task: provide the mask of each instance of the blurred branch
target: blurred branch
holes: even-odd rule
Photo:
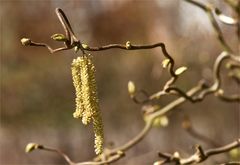
[[[219,164],[222,165],[240,165],[240,162],[226,162],[228,163]]]
[[[217,35],[218,39],[220,42],[225,51],[232,52],[233,52],[229,45],[227,43],[224,38],[221,30],[214,16],[215,10],[215,9],[212,5],[208,4],[204,4],[198,1],[192,0],[185,0],[185,1],[190,3],[200,8],[204,11],[206,12]]]
[[[224,101],[229,102],[240,102],[240,95],[236,94],[235,94],[228,96],[224,95],[224,91],[223,90],[219,90],[216,94],[217,97]]]
[[[216,147],[220,146],[220,144],[219,144],[213,140],[207,137],[196,130],[192,125],[192,123],[188,117],[185,117],[185,118],[182,123],[182,126],[189,134],[190,135],[195,138],[201,141],[202,141],[207,144],[211,146]]]
[[[112,154],[111,157],[106,160],[104,160],[100,162],[93,161],[91,162],[86,162],[76,163],[73,165],[104,165],[115,162],[124,156],[126,155],[122,152],[120,151],[116,152],[113,156]]]
[[[154,165],[162,165],[168,163],[174,163],[177,165],[185,165],[194,164],[202,162],[206,160],[210,157],[214,155],[215,155],[227,152],[235,148],[240,147],[240,139],[237,139],[237,140],[231,143],[221,147],[217,148],[209,149],[205,151],[203,149],[200,145],[196,146],[196,150],[195,153],[187,158],[182,158],[177,151],[176,153],[172,155],[167,153],[158,153],[159,157],[163,158],[165,160],[155,162]]]
[[[40,145],[36,143],[30,143],[26,146],[25,151],[25,152],[30,153],[28,152],[32,152],[32,151],[37,149],[39,150],[43,150],[45,151],[57,153],[59,155],[64,158],[65,161],[69,163],[69,165],[75,165],[75,163],[71,161],[69,157],[63,152],[57,149],[55,149],[41,145]]]

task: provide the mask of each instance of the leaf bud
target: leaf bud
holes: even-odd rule
[[[136,88],[134,82],[130,81],[128,83],[128,91],[131,96],[133,96],[135,94],[136,90]]]
[[[51,36],[52,39],[56,41],[60,41],[63,42],[67,41],[67,38],[62,34],[55,34]]]
[[[131,49],[131,43],[132,42],[128,41],[126,43],[126,49]]]
[[[25,148],[25,152],[27,153],[31,152],[36,149],[40,149],[44,147],[43,146],[35,143],[28,143]]]
[[[28,46],[32,43],[31,40],[32,39],[26,38],[22,38],[21,41],[22,45],[27,46]]]

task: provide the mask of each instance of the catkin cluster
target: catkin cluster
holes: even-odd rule
[[[87,125],[88,124],[92,121],[93,122],[93,126],[95,137],[95,153],[98,154],[102,153],[103,147],[103,126],[102,121],[97,94],[96,84],[95,77],[95,68],[92,62],[92,56],[90,55],[86,55],[86,54],[73,60],[71,70],[72,68],[72,72],[73,84],[75,88],[76,92],[76,100],[75,98],[76,105],[76,109],[74,113],[73,114],[74,118],[79,118],[81,119],[83,124]]]

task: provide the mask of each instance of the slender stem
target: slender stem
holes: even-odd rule
[[[157,154],[160,155],[158,156],[164,159],[163,161],[159,161],[157,162],[161,165],[167,163],[175,163],[179,165],[183,165],[196,164],[202,162],[206,160],[210,157],[214,155],[215,155],[227,152],[235,148],[240,147],[240,139],[237,139],[237,140],[231,143],[221,147],[217,148],[209,149],[205,151],[203,149],[201,146],[197,146],[196,148],[196,152],[192,155],[187,158],[183,158],[178,155],[179,156],[176,156],[171,154],[165,153],[161,153]]]
[[[181,97],[172,102],[168,104],[164,107],[154,113],[149,115],[149,120],[153,121],[155,118],[160,116],[164,115],[173,109],[177,106],[178,106],[184,102],[188,100],[184,97]],[[189,96],[191,96],[197,93],[202,90],[203,86],[200,82],[199,84],[188,91],[187,94]]]
[[[237,147],[240,147],[240,138],[235,141],[229,144],[222,147],[217,148],[213,149],[210,149],[205,152],[206,157],[222,153],[229,151]]]
[[[69,165],[75,165],[75,163],[71,161],[71,160],[66,154],[61,151],[57,149],[50,148],[48,147],[42,146],[39,148],[37,148],[45,151],[54,152],[62,156],[66,161],[67,163],[68,161]]]
[[[117,150],[124,151],[125,151],[129,149],[136,144],[142,140],[147,134],[150,130],[152,125],[152,123],[150,122],[146,122],[145,126],[144,127],[140,133],[128,142],[120,147],[119,147],[115,149],[113,150],[115,151],[119,151]]]
[[[213,12],[214,14],[215,10],[210,4],[206,4],[208,5],[202,3],[198,1],[192,0],[184,0],[200,8],[206,12],[217,35],[217,37],[218,39],[225,51],[232,52],[233,52],[231,48],[227,43],[224,38],[221,30],[215,18]]]
[[[193,137],[206,143],[212,145],[210,146],[216,147],[220,145],[213,140],[209,138],[202,134],[201,134],[191,127],[188,129],[187,128],[187,132]]]
[[[84,162],[76,163],[73,165],[107,165],[107,164],[115,162],[124,156],[124,154],[116,154],[113,156],[111,156],[111,158],[105,161],[95,162],[91,161],[93,162]]]
[[[170,72],[173,77],[176,77],[176,75],[173,69],[174,67],[174,61],[173,59],[167,51],[164,43],[159,42],[159,43],[152,44],[146,45],[135,45],[128,43],[131,45],[115,44],[111,44],[103,46],[97,47],[93,47],[87,46],[89,47],[84,48],[84,50],[89,51],[101,51],[116,48],[126,50],[136,50],[151,49],[159,47],[161,47],[163,53],[166,58],[169,59],[170,65]]]

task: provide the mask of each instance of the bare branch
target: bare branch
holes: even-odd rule
[[[174,155],[163,153],[159,153],[158,156],[162,158],[166,161],[157,161],[157,163],[155,161],[156,165],[158,163],[160,165],[167,163],[175,162],[177,164],[182,165],[186,165],[198,163],[202,162],[206,160],[210,157],[214,155],[215,155],[227,152],[235,148],[240,147],[240,139],[237,139],[237,140],[231,143],[221,147],[217,148],[209,149],[205,151],[203,150],[201,146],[197,145],[195,153],[187,158],[183,158],[178,154],[172,154]]]
[[[35,149],[37,149],[46,151],[53,152],[58,154],[65,159],[65,161],[69,163],[69,165],[75,165],[75,163],[71,161],[71,160],[65,153],[60,150],[51,148],[41,145],[39,145],[38,148]]]
[[[240,162],[226,162],[228,163],[219,164],[222,165],[240,165]]]

